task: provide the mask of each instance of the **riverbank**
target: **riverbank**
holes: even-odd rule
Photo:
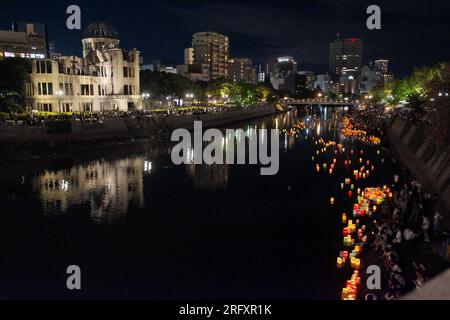
[[[402,163],[423,185],[425,189],[434,194],[438,194],[438,203],[445,218],[446,226],[450,228],[450,175],[449,156],[448,149],[440,149],[435,146],[431,137],[427,133],[425,129],[397,117],[388,124],[386,131],[386,135],[393,157]]]
[[[220,127],[276,114],[274,107],[268,107],[252,108],[227,112],[208,113],[197,115],[164,116],[147,118],[128,118],[106,119],[101,122],[93,123],[74,121],[67,123],[56,129],[49,125],[30,126],[22,125],[0,125],[0,141],[1,149],[0,162],[5,163],[19,161],[54,157],[65,152],[77,152],[92,148],[98,148],[99,144],[113,147],[119,144],[131,144],[142,140],[152,143],[161,143],[169,140],[173,130],[181,128],[193,131],[194,121],[202,121],[204,128]]]

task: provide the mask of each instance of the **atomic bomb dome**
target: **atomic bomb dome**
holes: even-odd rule
[[[83,46],[83,57],[87,57],[91,51],[96,50],[114,49],[119,48],[120,41],[118,35],[116,31],[113,27],[108,24],[104,22],[94,22],[89,25],[86,29],[82,40]]]
[[[91,38],[100,38],[119,39],[118,35],[115,29],[110,25],[104,22],[92,22],[86,29],[83,37],[84,39]]]

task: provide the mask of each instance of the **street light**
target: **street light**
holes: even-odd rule
[[[144,93],[143,92],[142,97],[145,101],[144,100],[145,108],[148,108],[148,104],[147,101],[150,97],[150,94],[148,93]]]

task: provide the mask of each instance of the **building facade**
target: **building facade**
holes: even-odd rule
[[[26,94],[27,108],[31,110],[60,113],[77,112],[124,111],[129,111],[142,108],[142,98],[140,92],[140,52],[135,49],[129,51],[119,48],[120,41],[114,29],[105,23],[98,22],[87,26],[82,42],[83,46],[83,57],[71,56],[58,57],[54,60],[50,59],[37,60],[32,62],[32,71],[26,85]]]
[[[182,76],[189,79],[193,81],[208,81],[209,79],[209,65],[207,64],[185,64],[181,65],[177,65],[177,71],[178,75]]]
[[[393,80],[393,76],[389,71],[389,60],[376,60],[374,63],[374,68],[377,73],[379,80],[382,84],[385,84],[390,81]]]
[[[243,82],[252,84],[256,84],[256,70],[253,66],[252,60],[248,58],[236,58],[230,59],[229,66],[229,79],[235,82]]]
[[[228,79],[229,77],[228,71],[229,63],[229,50],[230,44],[227,36],[214,32],[200,32],[194,34],[192,41],[194,64],[207,64],[209,67],[209,80],[213,80],[219,78],[223,78]]]
[[[184,63],[185,65],[189,65],[194,64],[194,49],[192,48],[186,48],[184,51]]]
[[[342,77],[349,76],[358,77],[361,71],[363,60],[363,41],[360,39],[352,38],[341,40],[339,34],[333,43],[330,44],[330,70],[333,80],[338,80]]]

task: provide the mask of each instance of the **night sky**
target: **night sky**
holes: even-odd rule
[[[216,31],[230,36],[232,57],[250,57],[257,63],[264,63],[269,58],[281,55],[294,55],[300,62],[300,70],[310,70],[318,72],[326,72],[328,68],[329,43],[339,31],[343,37],[361,37],[365,43],[365,62],[381,58],[391,59],[391,69],[398,78],[411,72],[415,66],[427,65],[449,60],[450,44],[450,0],[409,1],[405,0],[314,0],[285,2],[281,1],[187,0],[146,0],[121,1],[115,0],[49,0],[25,0],[21,1],[2,1],[0,16],[0,26],[2,30],[9,29],[13,20],[48,23],[50,40],[55,42],[57,52],[81,55],[81,31],[71,31],[66,28],[66,7],[75,3],[82,8],[82,29],[94,21],[104,21],[113,25],[118,32],[124,48],[137,48],[141,50],[146,64],[157,58],[165,64],[183,64],[183,49],[190,46],[192,33],[199,31]],[[382,8],[382,31],[369,31],[366,27],[366,8],[373,3]]]

